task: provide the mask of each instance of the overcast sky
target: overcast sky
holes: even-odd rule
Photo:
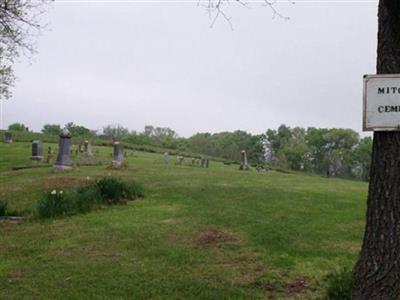
[[[15,68],[18,79],[12,98],[3,104],[4,126],[17,121],[24,123],[34,130],[40,130],[45,123],[64,124],[71,121],[92,129],[101,129],[104,125],[118,123],[133,130],[142,130],[145,125],[170,127],[184,137],[199,132],[216,132],[240,129],[259,134],[284,123],[290,126],[345,127],[361,132],[362,106],[362,75],[375,73],[377,18],[377,1],[298,1],[293,5],[286,2],[279,3],[276,7],[281,13],[290,17],[289,22],[277,17],[273,18],[271,10],[253,2],[249,10],[234,4],[224,12],[230,17],[234,31],[222,17],[210,28],[211,21],[204,8],[197,6],[197,1],[115,1],[56,1],[47,14],[49,26],[38,42],[38,53],[32,62],[23,59]]]

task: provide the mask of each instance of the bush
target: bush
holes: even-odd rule
[[[101,179],[96,182],[96,185],[99,191],[101,197],[104,203],[109,204],[114,204],[125,203],[125,201],[128,197],[128,191],[129,189],[125,182],[113,177],[106,177]]]
[[[75,209],[77,213],[86,213],[90,211],[97,206],[101,205],[101,197],[99,192],[96,186],[94,185],[91,185],[87,186],[79,187],[76,191],[74,199],[75,199]]]
[[[38,201],[37,207],[38,217],[42,219],[45,218],[52,218],[62,216],[72,215],[80,213],[86,213],[103,204],[122,204],[127,202],[127,200],[133,200],[145,196],[141,185],[135,182],[127,183],[117,178],[111,177],[107,177],[97,181],[93,184],[80,187],[76,189],[67,191],[66,192],[53,190],[53,191],[45,193],[42,198]]]
[[[0,198],[0,217],[2,216],[6,216],[7,214],[7,210],[8,202],[5,200],[1,200]]]
[[[353,272],[346,268],[344,268],[329,275],[328,276],[328,284],[326,294],[326,300],[349,300],[353,297],[351,297],[354,281],[353,276]]]
[[[104,204],[115,204],[126,203],[127,200],[133,200],[140,197],[143,197],[144,195],[143,189],[141,185],[135,182],[127,183],[118,178],[112,177],[106,177],[95,182],[102,200]]]
[[[60,190],[60,191],[53,190],[53,191],[45,193],[42,198],[38,201],[37,208],[39,218],[48,218],[66,215],[71,213],[73,209],[73,204],[70,198]]]

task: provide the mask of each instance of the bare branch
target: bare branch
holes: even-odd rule
[[[226,11],[226,7],[232,3],[240,5],[246,8],[251,8],[250,3],[252,1],[236,0],[198,0],[197,5],[204,7],[207,11],[211,20],[210,28],[214,26],[218,18],[222,17],[229,25],[233,31],[232,21],[231,23],[231,17],[227,15]],[[273,18],[278,17],[284,20],[289,20],[290,18],[284,15],[276,8],[277,0],[261,0],[263,6],[270,8],[273,14],[272,16]],[[288,3],[293,4],[295,3],[291,0],[287,0]]]

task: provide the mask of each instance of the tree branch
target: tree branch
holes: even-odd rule
[[[215,24],[218,18],[223,18],[229,25],[233,31],[233,26],[231,21],[231,17],[227,15],[226,11],[226,7],[232,3],[240,5],[246,8],[251,8],[250,4],[251,0],[247,1],[241,0],[198,0],[198,6],[204,7],[207,11],[211,20],[210,28],[212,28]],[[262,5],[270,8],[273,14],[272,18],[278,17],[284,20],[289,20],[290,18],[284,15],[276,8],[277,0],[261,0],[257,2],[262,2]],[[291,0],[286,0],[290,5],[295,3]]]

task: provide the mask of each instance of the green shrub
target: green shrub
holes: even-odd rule
[[[77,213],[86,213],[90,211],[101,204],[101,197],[99,191],[95,185],[89,185],[87,186],[83,186],[78,188],[75,193],[74,202],[75,209]]]
[[[66,215],[71,214],[73,210],[73,204],[70,197],[68,197],[62,190],[58,191],[54,190],[53,191],[45,193],[39,201],[38,200],[37,209],[39,218],[49,218]]]
[[[106,177],[97,181],[96,184],[97,188],[102,200],[106,204],[115,204],[126,203],[127,200],[133,200],[140,197],[143,197],[144,195],[143,187],[138,183],[134,182],[127,183],[118,178],[112,177]]]
[[[344,268],[341,270],[328,275],[328,284],[326,292],[326,300],[349,300],[353,297],[351,297],[354,281],[353,276],[353,272],[347,268]]]
[[[104,203],[109,204],[114,204],[125,203],[129,193],[129,188],[126,183],[117,178],[111,177],[105,177],[105,178],[98,180],[96,183],[97,188]]]
[[[7,214],[7,210],[8,202],[5,200],[0,199],[0,216],[6,216]]]
[[[127,183],[117,178],[111,177],[107,177],[97,181],[93,184],[79,187],[75,189],[64,192],[55,190],[45,193],[42,198],[38,201],[37,207],[38,217],[42,219],[45,218],[52,218],[62,216],[72,215],[80,213],[86,213],[103,204],[122,204],[127,202],[127,200],[133,200],[145,196],[141,185],[135,182]]]

